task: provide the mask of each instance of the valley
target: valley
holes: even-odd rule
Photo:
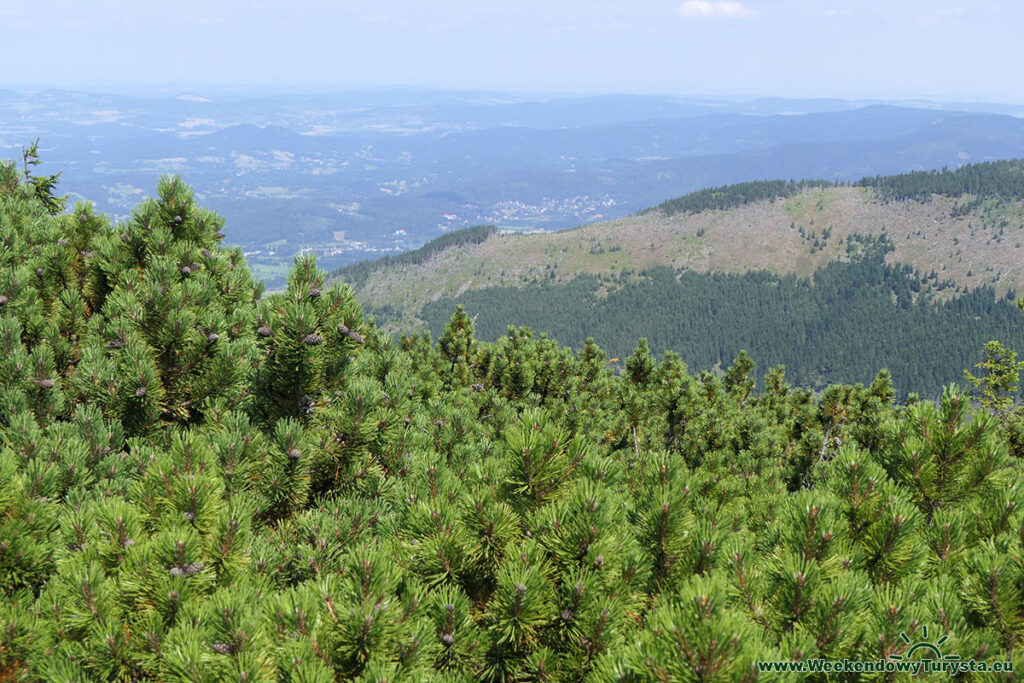
[[[87,200],[115,219],[126,219],[139,200],[151,194],[161,175],[178,174],[196,188],[199,199],[225,217],[228,240],[246,251],[257,278],[278,289],[296,253],[314,253],[327,268],[409,250],[447,232],[482,223],[517,231],[555,231],[628,216],[671,197],[710,186],[777,177],[854,181],[864,176],[936,168],[1024,155],[1024,108],[998,104],[821,100],[718,100],[664,96],[583,96],[404,90],[313,94],[297,92],[156,92],[119,94],[45,90],[0,93],[0,156],[17,157],[23,145],[38,137],[46,163],[59,170],[73,200]]]

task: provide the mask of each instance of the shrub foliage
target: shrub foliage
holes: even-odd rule
[[[1024,619],[1024,534],[1019,413],[1004,404],[991,413],[952,385],[939,401],[897,405],[885,370],[868,386],[831,386],[820,395],[788,385],[780,366],[755,385],[752,360],[742,353],[724,375],[691,374],[675,352],[657,361],[641,339],[621,376],[612,372],[603,351],[590,341],[575,352],[525,328],[512,328],[493,344],[476,340],[472,318],[457,310],[436,344],[423,335],[394,340],[366,321],[346,284],[330,285],[311,259],[298,259],[284,292],[263,297],[239,250],[222,247],[221,219],[196,205],[191,190],[178,179],[165,179],[129,221],[116,226],[84,204],[56,214],[13,164],[0,171],[0,680],[89,681],[140,680],[740,681],[757,679],[759,660],[878,659],[906,653],[928,628],[963,658],[1021,660]]]

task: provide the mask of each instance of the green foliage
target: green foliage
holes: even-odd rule
[[[33,175],[30,170],[42,163],[38,153],[39,141],[38,138],[22,150],[23,168],[25,180],[31,187],[37,200],[49,214],[54,215],[64,211],[67,203],[67,196],[55,196],[55,189],[61,173],[47,176]]]
[[[273,420],[288,417],[305,419],[325,405],[331,392],[340,386],[352,357],[365,340],[359,330],[362,324],[362,314],[347,286],[336,284],[325,292],[326,273],[316,267],[315,258],[297,258],[285,292],[259,300],[254,322],[258,325],[254,330],[263,361],[255,378],[255,404],[252,408],[262,419]]]
[[[890,442],[894,446],[880,454],[881,461],[891,478],[909,489],[913,501],[925,515],[931,516],[937,511],[958,502],[991,500],[993,488],[1006,466],[1006,450],[998,435],[998,430],[992,418],[982,413],[975,413],[967,423],[968,403],[966,395],[954,386],[945,391],[939,406],[929,402],[922,402],[909,407],[901,419],[892,423]]]
[[[455,313],[445,327],[439,342],[439,350],[445,360],[449,363],[448,372],[450,376],[450,381],[456,386],[466,386],[471,383],[470,366],[475,350],[475,346],[473,322],[469,319],[462,307],[458,307]]]
[[[574,351],[524,327],[506,327],[497,342],[478,341],[467,311],[455,310],[436,345],[425,335],[393,340],[366,321],[346,285],[329,288],[313,259],[298,259],[283,293],[262,297],[238,251],[220,247],[219,218],[200,208],[182,182],[167,178],[126,224],[114,226],[83,204],[67,215],[52,215],[23,183],[0,193],[0,568],[0,680],[309,681],[699,681],[754,681],[761,660],[903,656],[928,626],[966,659],[1020,661],[1024,622],[1024,520],[1016,412],[997,419],[950,387],[940,401],[896,405],[892,379],[884,370],[867,386],[827,386],[818,396],[788,384],[781,366],[755,384],[753,357],[738,351],[723,374],[691,373],[677,353],[654,357],[646,340],[635,342],[619,376],[593,339]]]
[[[1003,416],[1013,407],[1013,397],[1017,393],[1020,371],[1024,366],[1024,361],[1018,362],[1016,352],[1005,348],[997,341],[992,340],[984,346],[985,359],[974,366],[986,373],[978,378],[965,369],[964,373],[966,378],[980,394],[979,399],[983,406]]]

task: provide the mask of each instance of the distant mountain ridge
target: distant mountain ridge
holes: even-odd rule
[[[444,233],[479,224],[551,230],[625,216],[693,189],[759,179],[820,177],[850,181],[865,176],[1024,156],[1024,119],[1015,117],[1024,107],[1011,104],[962,104],[959,108],[942,103],[775,99],[737,100],[657,95],[576,95],[381,90],[323,93],[195,90],[184,86],[137,95],[48,90],[0,93],[0,156],[16,157],[25,142],[39,137],[47,163],[62,170],[62,184],[106,214],[123,220],[164,174],[179,174],[195,188],[202,202],[225,216],[227,240],[244,248],[257,276],[277,289],[297,252],[315,253],[327,268],[416,247]]]
[[[98,210],[120,221],[168,174],[178,174],[194,187],[202,202],[225,217],[227,240],[243,248],[257,278],[277,290],[297,253],[314,253],[328,270],[375,256],[408,250],[448,232],[475,225],[554,230],[626,216],[694,189],[769,178],[818,178],[852,181],[861,177],[1024,156],[1024,105],[822,99],[719,99],[665,95],[575,95],[397,90],[322,92],[193,89],[186,85],[121,94],[57,90],[0,91],[0,157],[16,158],[25,142],[39,138],[46,163],[58,168],[73,200],[93,201]]]

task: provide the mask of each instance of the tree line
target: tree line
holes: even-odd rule
[[[356,286],[366,281],[371,274],[379,270],[406,265],[418,265],[424,263],[434,255],[446,249],[462,246],[481,243],[497,231],[494,225],[479,225],[465,228],[447,233],[430,241],[416,249],[382,257],[378,259],[363,261],[340,268],[331,274],[333,278],[337,278]]]
[[[1015,201],[1024,197],[1024,163],[1020,160],[1002,160],[964,165],[960,168],[913,172],[883,176],[869,176],[853,183],[852,186],[873,189],[877,197],[885,201],[927,201],[935,194],[953,197],[972,196],[974,204],[965,204],[961,211],[965,213],[984,199]],[[694,214],[710,210],[725,210],[760,201],[789,198],[805,190],[845,186],[845,181],[820,180],[761,180],[703,189],[664,202],[641,213],[657,211],[670,216],[681,213]]]

